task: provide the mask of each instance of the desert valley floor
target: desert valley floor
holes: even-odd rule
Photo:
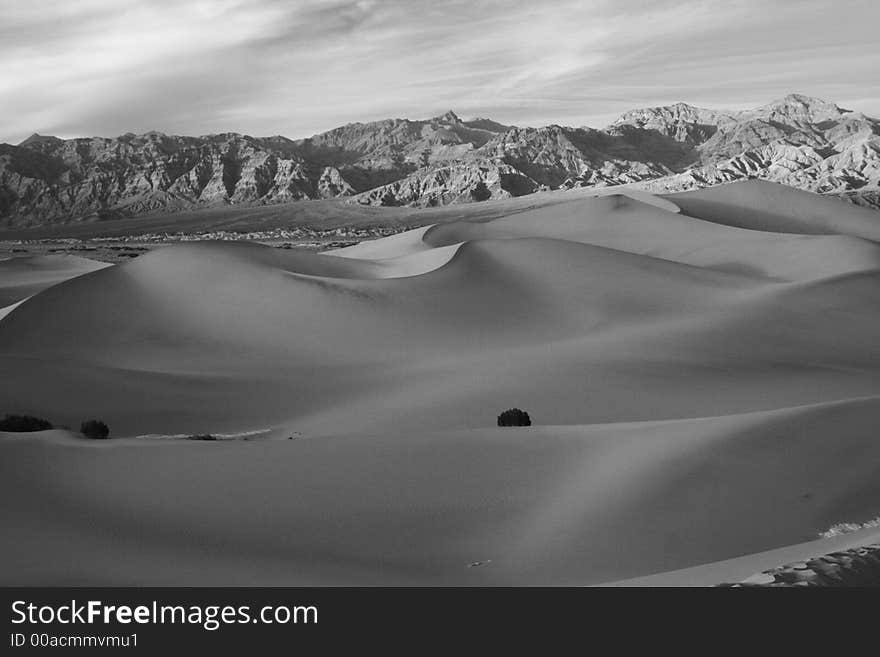
[[[195,242],[170,245],[113,266],[73,256],[16,257],[0,261],[0,413],[30,413],[73,428],[87,417],[100,417],[111,426],[112,440],[93,442],[63,430],[0,435],[0,518],[6,537],[0,546],[0,584],[469,585],[710,584],[736,580],[783,563],[880,540],[877,527],[818,541],[819,533],[840,522],[864,523],[880,514],[880,213],[760,180],[660,196],[632,190],[570,191],[546,206],[518,209],[498,218],[447,222],[321,254],[244,243]],[[495,416],[511,406],[529,411],[534,427],[498,429]],[[181,438],[210,432],[226,440],[192,441]]]

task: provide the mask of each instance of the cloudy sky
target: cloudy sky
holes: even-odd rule
[[[0,0],[0,141],[16,143],[33,132],[69,137],[155,130],[186,135],[233,131],[257,135],[307,136],[349,122],[394,117],[423,118],[453,109],[464,117],[486,116],[517,125],[561,124],[603,126],[625,110],[681,100],[702,106],[739,108],[755,106],[794,91],[832,100],[843,106],[880,117],[880,48],[877,37],[880,4],[875,0],[417,0]]]

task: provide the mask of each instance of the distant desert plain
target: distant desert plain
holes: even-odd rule
[[[245,242],[196,241],[160,246],[116,264],[56,253],[12,253],[0,262],[0,413],[35,415],[76,430],[83,419],[100,418],[111,427],[109,440],[91,440],[70,429],[0,434],[0,583],[7,585],[710,585],[741,580],[783,564],[880,541],[880,386],[880,213],[836,199],[757,179],[677,193],[653,194],[624,187],[557,191],[460,207],[438,223],[320,253]],[[530,427],[497,427],[497,414],[514,406],[530,413]],[[828,531],[843,522],[856,531]]]

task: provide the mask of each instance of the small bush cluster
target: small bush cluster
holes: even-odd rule
[[[29,415],[15,415],[7,414],[0,422],[0,431],[13,432],[34,432],[54,429],[53,424],[47,420]],[[80,433],[89,438],[96,439],[106,439],[109,435],[109,429],[106,423],[100,420],[93,419],[82,422],[80,429]],[[68,427],[61,427],[67,430]]]
[[[27,415],[13,415],[7,414],[0,422],[0,431],[13,432],[31,432],[49,430],[54,427],[48,420]]]
[[[109,435],[109,428],[103,421],[93,419],[82,422],[80,429],[80,432],[85,436],[92,439],[106,439]]]
[[[528,413],[518,408],[512,408],[503,412],[498,416],[497,421],[499,427],[524,426],[531,426],[531,421]]]

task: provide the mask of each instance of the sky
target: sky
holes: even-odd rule
[[[35,132],[63,137],[110,136],[154,130],[175,134],[196,135],[233,131],[258,136],[306,137],[346,123],[398,117],[427,118],[452,109],[464,118],[485,117],[520,126],[551,124],[602,127],[628,109],[683,101],[703,107],[739,109],[761,105],[792,92],[820,97],[873,116],[880,116],[880,41],[876,33],[880,12],[878,0],[364,0],[0,0],[0,142],[16,143]]]

